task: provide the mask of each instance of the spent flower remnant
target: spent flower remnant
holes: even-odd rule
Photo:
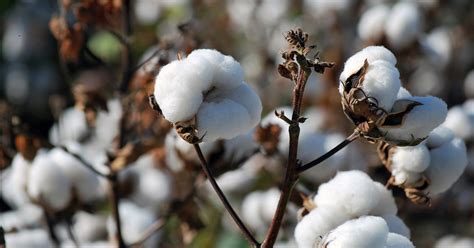
[[[396,58],[389,50],[381,46],[370,46],[355,54],[346,61],[343,72],[341,73],[339,91],[342,97],[343,112],[356,124],[361,135],[371,141],[382,140],[400,146],[414,145],[418,144],[427,138],[429,133],[443,122],[447,114],[447,108],[446,103],[437,97],[427,96],[423,97],[413,96],[401,86],[398,70],[395,66]]]
[[[216,50],[206,49],[200,49],[192,52],[187,58],[174,61],[162,68],[156,79],[154,94],[157,103],[164,117],[169,121],[173,123],[180,136],[190,143],[198,143],[202,141],[213,141],[221,138],[228,139],[244,133],[256,126],[260,119],[262,107],[259,97],[244,80],[244,75],[240,64],[231,57],[222,54]]]

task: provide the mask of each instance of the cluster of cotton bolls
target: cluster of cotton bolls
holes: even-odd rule
[[[343,106],[345,113],[352,119],[355,124],[359,124],[366,119],[376,122],[379,134],[375,134],[373,138],[377,139],[381,138],[385,141],[399,145],[416,144],[426,138],[431,131],[442,123],[446,117],[447,111],[447,107],[445,102],[437,97],[429,96],[412,96],[405,88],[401,87],[400,74],[398,70],[395,66],[396,62],[395,56],[387,49],[382,46],[371,46],[365,48],[354,55],[347,60],[340,78],[339,92],[346,102]],[[361,110],[353,109],[359,101],[364,101],[374,109],[370,110],[374,116]],[[392,119],[390,115],[395,115],[403,113],[401,120]],[[363,68],[364,70],[363,75],[358,75]],[[364,96],[356,96],[361,91]]]
[[[340,247],[414,247],[409,240],[410,236],[410,231],[401,219],[397,215],[397,207],[390,191],[381,184],[373,181],[368,175],[360,171],[349,171],[338,173],[332,180],[320,186],[317,193],[312,200],[315,207],[311,209],[306,209],[310,212],[304,216],[295,228],[295,237],[298,247]]]

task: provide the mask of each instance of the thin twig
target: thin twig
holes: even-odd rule
[[[110,192],[109,196],[112,206],[112,214],[114,221],[116,230],[115,237],[117,244],[119,248],[123,248],[127,247],[123,238],[121,226],[121,221],[119,209],[119,203],[120,195],[117,174],[113,173],[109,179],[110,187]]]
[[[298,165],[297,158],[298,143],[300,130],[299,126],[299,122],[302,103],[302,99],[306,82],[311,72],[310,70],[300,69],[298,75],[297,81],[293,90],[293,99],[292,104],[293,110],[291,122],[288,130],[289,134],[289,146],[288,163],[286,170],[285,177],[282,190],[276,210],[262,246],[263,247],[273,247],[278,235],[283,219],[288,202],[292,194],[292,190],[298,179],[298,174],[296,170]]]
[[[44,217],[45,215],[46,224],[49,236],[55,247],[59,247],[60,243],[58,237],[54,228],[55,224],[48,212],[44,209],[43,208]]]
[[[143,66],[150,61],[155,57],[162,51],[159,48],[151,54],[148,58],[141,62],[133,68],[131,70],[132,73],[138,70]]]
[[[335,147],[326,153],[314,160],[308,163],[297,168],[297,173],[301,173],[321,163],[349,144],[353,141],[359,137],[359,133],[357,130],[353,130],[355,131],[343,141]]]
[[[85,54],[89,55],[92,59],[98,63],[99,65],[107,67],[107,65],[100,57],[95,54],[94,53],[88,46],[84,46],[84,50]]]
[[[122,33],[125,38],[122,42],[122,61],[121,68],[122,76],[119,90],[122,94],[126,92],[131,79],[132,73],[131,67],[132,63],[132,56],[130,42],[129,42],[132,31],[131,26],[131,17],[130,13],[131,9],[131,4],[130,0],[122,0]]]
[[[194,144],[194,148],[200,160],[202,168],[206,175],[214,190],[217,194],[227,211],[231,216],[241,231],[252,245],[255,247],[260,247],[260,244],[255,238],[242,221],[229,202],[217,183],[211,172],[203,154],[200,148],[199,144]]]
[[[81,156],[70,151],[67,147],[63,146],[59,146],[57,147],[63,150],[80,161],[82,165],[83,165],[97,175],[104,178],[108,179],[110,176],[109,174],[105,174],[99,171],[92,165],[83,159]]]
[[[0,248],[6,248],[5,234],[4,230],[0,225]]]
[[[76,238],[74,233],[73,228],[72,218],[71,217],[67,217],[69,218],[66,218],[66,225],[67,233],[69,237],[73,243],[75,247],[80,247],[78,242]]]

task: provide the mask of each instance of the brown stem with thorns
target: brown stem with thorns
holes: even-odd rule
[[[356,139],[360,136],[359,131],[356,129],[354,132],[343,141],[335,147],[326,153],[314,160],[308,163],[297,168],[297,173],[301,173],[321,163],[332,156],[333,155]]]
[[[217,183],[211,172],[207,162],[200,148],[199,144],[193,144],[195,150],[200,160],[202,168],[206,175],[214,190],[217,194],[227,211],[231,216],[241,231],[252,245],[255,247],[260,247],[260,243],[256,239],[242,221],[229,202]]]

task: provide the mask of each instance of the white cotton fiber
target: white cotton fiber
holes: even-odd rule
[[[397,97],[398,92],[401,86],[400,79],[399,80],[400,75],[398,69],[388,62],[383,60],[371,62],[369,64],[368,71],[365,75],[364,80],[362,84],[362,88],[365,93],[368,97],[372,97],[376,99],[378,103],[378,107],[380,107],[388,111],[391,109]]]
[[[388,228],[386,223],[382,218],[373,216],[365,216],[352,220],[346,222],[330,232],[327,236],[323,238],[325,246],[323,247],[334,248],[341,248],[345,247],[360,248],[384,248],[388,237]]]
[[[329,207],[339,205],[343,207],[346,213],[350,216],[355,217],[369,214],[377,205],[380,199],[379,190],[375,187],[373,182],[368,175],[360,171],[349,171],[345,172],[340,172],[330,181],[319,186],[317,195],[313,198],[315,203],[318,207]]]
[[[48,153],[51,159],[61,170],[68,178],[72,185],[76,191],[77,195],[82,203],[85,203],[97,200],[104,195],[101,191],[99,185],[99,177],[95,174],[78,160],[63,150],[59,148],[54,148]]]
[[[27,194],[27,187],[30,169],[31,167],[31,162],[27,160],[18,152],[14,157],[11,164],[11,169],[9,174],[5,181],[1,181],[0,183],[2,187],[1,192],[4,199],[14,206],[19,207],[25,204],[30,201]],[[41,153],[41,151],[38,152]]]
[[[405,88],[404,87],[400,87],[400,88],[397,94],[397,98],[396,99],[408,98],[412,96],[410,92]]]
[[[397,216],[393,214],[387,214],[389,215],[385,215],[381,216],[386,222],[388,226],[390,234],[391,233],[395,233],[403,236],[407,238],[410,238],[410,231],[409,229],[403,221],[402,219],[401,219]]]
[[[452,130],[442,125],[436,128],[431,132],[426,140],[426,146],[431,149],[434,148],[438,147],[454,139],[454,134]]]
[[[9,211],[4,212],[0,214],[0,225],[5,231],[12,230],[17,230],[26,229],[39,226],[42,220],[43,216],[43,210],[38,206],[30,203],[15,210]]]
[[[74,216],[73,230],[77,240],[80,244],[92,242],[97,241],[107,236],[107,221],[105,217],[98,214],[93,214],[82,211],[78,211]]]
[[[392,160],[392,168],[397,169],[401,169],[406,170],[412,172],[418,172],[418,173],[422,172],[429,166],[430,162],[430,154],[425,144],[422,143],[415,146],[397,147],[393,155]]]
[[[385,248],[415,248],[415,247],[411,241],[406,237],[399,234],[390,232],[387,237],[386,245]]]
[[[242,203],[241,211],[241,215],[242,219],[246,225],[250,227],[252,230],[257,231],[265,229],[265,223],[260,212],[263,203],[262,200],[263,196],[263,192],[257,191],[249,194],[245,197]]]
[[[380,128],[382,133],[386,133],[385,137],[389,140],[396,140],[411,141],[422,138],[426,138],[432,130],[441,124],[445,120],[447,113],[447,106],[444,101],[436,97],[430,96],[424,97],[414,97],[406,98],[404,99],[416,101],[422,104],[422,105],[415,106],[404,118],[402,126],[398,127],[388,127]]]
[[[57,166],[48,154],[39,154],[34,158],[29,175],[28,188],[28,192],[31,197],[37,200],[41,200],[51,208],[55,210],[63,210],[71,200],[71,182],[61,169]]]
[[[408,1],[403,1],[394,5],[390,14],[387,18],[388,22],[387,20],[385,27],[386,36],[390,45],[397,49],[402,49],[414,42],[417,39],[421,29],[420,24],[420,14],[416,3]]]
[[[465,97],[474,98],[474,70],[471,70],[467,75],[464,81],[464,91],[466,95],[467,96]]]
[[[333,207],[318,207],[309,212],[297,225],[294,232],[296,242],[300,248],[310,248],[317,247],[320,242],[322,237],[330,231],[345,222],[351,218],[346,212],[340,205],[336,205]]]
[[[473,132],[474,134],[474,130],[472,130],[473,126],[471,125],[471,121],[468,114],[467,114],[462,106],[456,106],[449,109],[446,119],[443,125],[451,129],[457,137],[458,137],[465,140],[470,139]]]
[[[397,206],[396,206],[394,198],[390,190],[388,190],[385,186],[380,183],[376,182],[374,182],[374,187],[378,190],[378,194],[373,196],[379,198],[379,200],[377,204],[369,213],[371,215],[375,215],[379,216],[386,215],[395,215],[397,212]]]
[[[422,45],[433,65],[438,66],[438,68],[443,68],[447,65],[451,58],[452,46],[451,35],[448,29],[442,28],[437,28],[429,33],[422,42]]]
[[[361,39],[366,41],[370,40],[375,41],[380,39],[384,35],[385,23],[391,9],[385,5],[382,4],[371,7],[364,12],[361,17],[358,24],[358,34]]]
[[[255,126],[259,121],[262,108],[259,96],[243,80],[243,72],[240,64],[231,57],[223,55],[215,50],[205,49],[200,49],[192,52],[187,58],[180,61],[174,61],[163,67],[156,79],[154,92],[156,100],[160,107],[165,118],[173,123],[191,120],[195,115],[197,123],[198,136],[204,135],[204,141],[213,141],[219,138],[228,139],[244,133]]]
[[[344,82],[348,79],[347,78],[355,73],[364,65],[364,61],[367,59],[369,66],[373,62],[378,60],[382,60],[387,62],[395,66],[397,61],[394,55],[391,51],[386,48],[382,46],[370,46],[363,49],[352,56],[346,61],[344,65],[344,69],[340,76],[340,80]],[[341,87],[340,92],[342,95]]]
[[[24,248],[28,247],[45,248],[54,247],[49,238],[47,231],[43,229],[33,229],[31,230],[23,230],[18,232],[10,233],[5,234],[5,242],[8,247],[20,247],[18,248],[24,247]]]
[[[449,142],[431,150],[430,149],[431,159],[431,163],[425,173],[430,181],[430,186],[426,190],[429,194],[433,195],[441,193],[447,190],[462,174],[468,162],[465,144],[462,140],[455,138]]]

